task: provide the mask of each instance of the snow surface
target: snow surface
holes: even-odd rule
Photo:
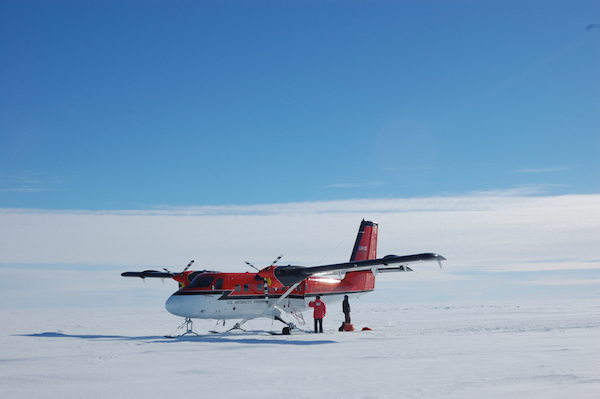
[[[600,398],[600,300],[562,302],[477,303],[444,305],[430,304],[410,305],[352,303],[355,332],[337,332],[344,315],[332,306],[324,322],[325,334],[268,335],[268,329],[281,330],[281,323],[263,319],[246,324],[247,332],[211,334],[215,321],[195,321],[195,329],[201,337],[171,339],[163,338],[183,321],[158,308],[0,309],[2,319],[0,351],[0,395],[4,398],[167,398],[184,397],[207,398],[268,398],[272,397],[315,398],[502,398],[510,397],[547,398]],[[221,332],[233,325],[230,320],[226,326],[216,326]],[[371,327],[372,331],[360,331],[363,326]]]

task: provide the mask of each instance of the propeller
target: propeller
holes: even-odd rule
[[[271,267],[275,265],[282,257],[284,255],[280,255],[273,261],[269,267]],[[245,261],[245,265],[246,264],[251,267],[258,271],[261,271],[258,268],[249,262]]]
[[[162,278],[164,283],[164,278],[172,278],[174,275],[179,274],[183,276],[184,272],[188,270],[194,262],[194,260],[191,260],[181,273],[174,273],[167,269],[168,268],[163,268],[164,272],[162,272],[155,270],[147,270],[140,272],[125,272],[121,274],[124,277],[140,277],[145,281],[144,279],[148,277],[155,278]]]
[[[181,273],[182,274],[190,268],[190,267],[194,262],[194,260],[191,260],[189,263],[184,269]]]
[[[188,264],[183,270],[182,272],[178,273],[174,273],[167,269],[168,268],[163,268],[164,271],[168,273],[175,274],[179,274],[183,275],[183,273],[189,269],[194,262],[194,260],[191,260]]]
[[[283,255],[278,256],[275,260],[274,260],[270,266],[271,267],[273,266],[281,259]]]
[[[245,262],[246,264],[251,267],[258,271],[260,271],[259,269],[252,264],[246,261]]]

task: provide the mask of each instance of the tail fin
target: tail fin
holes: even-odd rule
[[[361,223],[354,247],[350,260],[350,262],[357,261],[368,260],[377,258],[377,244],[378,224],[370,221],[363,220]]]

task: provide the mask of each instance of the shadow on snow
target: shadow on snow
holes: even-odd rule
[[[241,335],[229,334],[186,336],[171,338],[167,338],[163,336],[131,336],[109,335],[89,335],[67,334],[56,332],[42,332],[44,333],[22,334],[17,334],[16,336],[51,338],[74,338],[92,340],[98,339],[111,340],[152,341],[158,343],[171,343],[184,341],[199,342],[217,342],[247,344],[263,344],[267,345],[271,344],[290,345],[312,345],[333,344],[338,342],[331,340],[316,340],[318,341],[290,339],[290,335],[283,338],[280,336],[265,336],[264,339],[252,338],[245,338]],[[263,332],[256,332],[257,335]],[[243,335],[250,335],[246,333]]]

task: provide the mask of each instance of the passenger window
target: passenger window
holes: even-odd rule
[[[216,285],[216,289],[222,289],[223,287],[223,279],[219,278],[218,280],[217,278]]]
[[[249,291],[249,286],[248,284],[244,284],[244,291],[247,292]]]
[[[258,284],[257,285],[258,291],[261,292],[263,291],[263,285],[264,284],[260,283]]]
[[[235,291],[238,292],[239,292],[241,288],[239,284],[236,284],[235,287]]]

